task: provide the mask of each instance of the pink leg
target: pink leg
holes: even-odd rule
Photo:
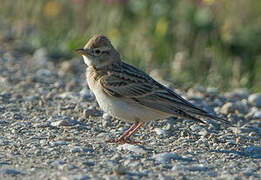
[[[127,136],[132,129],[136,126],[137,126],[137,123],[134,123],[128,130],[124,132],[124,133],[119,139],[120,142],[121,140],[125,139],[126,136],[129,137]],[[135,129],[136,129],[136,128],[135,127]]]
[[[141,122],[135,127],[136,128],[132,130],[134,131],[131,131],[127,137],[124,139],[129,139],[140,127],[144,124]]]
[[[107,141],[107,142],[116,143],[125,143],[125,139],[127,138],[125,138],[134,127],[138,125],[137,123],[134,123],[129,129],[125,131],[121,137],[117,140],[113,140],[113,139]]]

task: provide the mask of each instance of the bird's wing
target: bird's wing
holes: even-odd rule
[[[223,119],[210,114],[207,112],[197,107],[180,96],[173,91],[157,82],[145,73],[132,66],[122,62],[122,64],[114,66],[112,70],[110,71],[100,79],[100,83],[103,88],[104,92],[111,96],[119,97],[124,98],[128,100],[134,101],[145,106],[174,115],[178,115],[180,111],[191,114],[194,114],[207,117],[228,123]]]

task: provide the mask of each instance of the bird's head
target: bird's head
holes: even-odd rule
[[[74,50],[78,53],[83,56],[85,64],[89,65],[87,66],[92,66],[96,68],[102,68],[115,62],[120,62],[120,56],[116,49],[113,47],[110,41],[106,36],[100,35],[96,35],[90,39],[84,47],[85,48]]]

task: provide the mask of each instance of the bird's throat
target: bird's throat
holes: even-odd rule
[[[84,62],[87,66],[91,66],[91,62],[86,56],[82,55],[83,57]]]

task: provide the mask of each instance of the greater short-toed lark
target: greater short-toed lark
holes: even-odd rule
[[[93,92],[101,109],[111,115],[115,117],[119,118],[128,122],[132,122],[134,124],[117,140],[110,140],[110,142],[129,143],[135,143],[129,139],[143,124],[149,121],[167,118],[171,116],[181,117],[187,119],[194,120],[203,123],[205,122],[191,115],[197,115],[210,118],[227,123],[227,121],[211,114],[197,107],[180,96],[170,89],[160,84],[144,72],[122,61],[119,53],[112,45],[109,39],[102,35],[96,35],[89,40],[83,49],[77,49],[76,52],[83,56],[84,61],[87,66],[87,81],[90,88]]]

